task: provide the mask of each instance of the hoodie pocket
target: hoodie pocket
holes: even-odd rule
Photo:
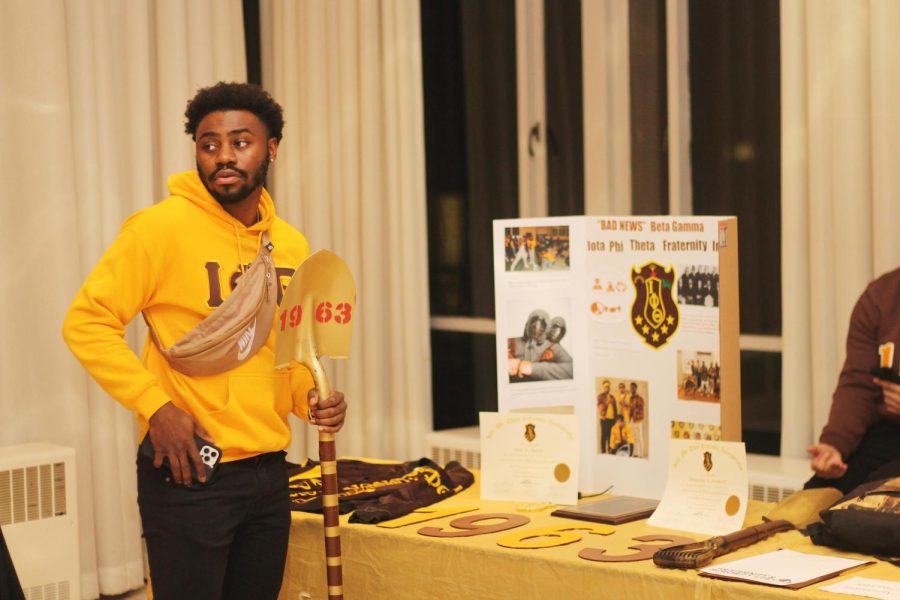
[[[220,447],[238,448],[251,452],[281,450],[286,446],[290,438],[290,430],[286,419],[292,407],[289,373],[276,373],[271,375],[261,374],[230,374],[227,403],[221,410],[209,413],[210,422],[208,428],[214,439]]]

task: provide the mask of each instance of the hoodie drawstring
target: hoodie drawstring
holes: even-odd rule
[[[239,260],[239,268],[243,276],[245,272],[245,262],[243,258],[240,237],[240,233],[236,224],[233,224],[233,229],[236,241]],[[260,249],[262,245],[262,232],[259,232],[257,239],[257,247],[254,256],[258,255]]]

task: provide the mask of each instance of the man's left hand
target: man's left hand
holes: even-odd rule
[[[878,378],[874,378],[874,383],[882,388],[886,413],[894,415],[900,415],[900,384],[893,383],[889,381]]]
[[[347,407],[343,393],[339,391],[335,391],[327,398],[321,401],[317,390],[314,388],[309,391],[308,396],[310,423],[317,426],[319,431],[329,433],[336,433],[342,428],[345,418]]]

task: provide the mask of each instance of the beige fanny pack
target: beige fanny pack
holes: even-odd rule
[[[187,375],[214,375],[233,369],[252,357],[266,342],[272,326],[277,298],[276,284],[277,278],[268,235],[264,231],[259,253],[246,271],[241,275],[235,288],[222,304],[172,346],[164,349],[148,321],[149,332],[153,341],[173,369]]]

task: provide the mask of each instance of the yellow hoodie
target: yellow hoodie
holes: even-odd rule
[[[266,344],[249,360],[227,373],[208,376],[188,376],[173,370],[153,343],[146,339],[140,361],[123,340],[126,324],[142,311],[164,347],[169,347],[200,322],[228,296],[241,272],[238,265],[248,265],[258,253],[261,232],[268,230],[280,283],[279,296],[296,268],[310,253],[307,239],[276,215],[271,197],[264,189],[260,201],[260,221],[248,228],[230,215],[207,191],[194,170],[169,177],[170,197],[127,218],[119,235],[94,268],[73,301],[64,321],[63,334],[69,347],[92,377],[114,398],[135,413],[143,438],[152,414],[169,400],[189,413],[208,431],[223,452],[223,462],[284,449],[291,439],[286,416],[292,411],[302,418],[307,419],[307,391],[314,386],[309,372],[299,364],[286,373],[274,370],[274,324]]]

